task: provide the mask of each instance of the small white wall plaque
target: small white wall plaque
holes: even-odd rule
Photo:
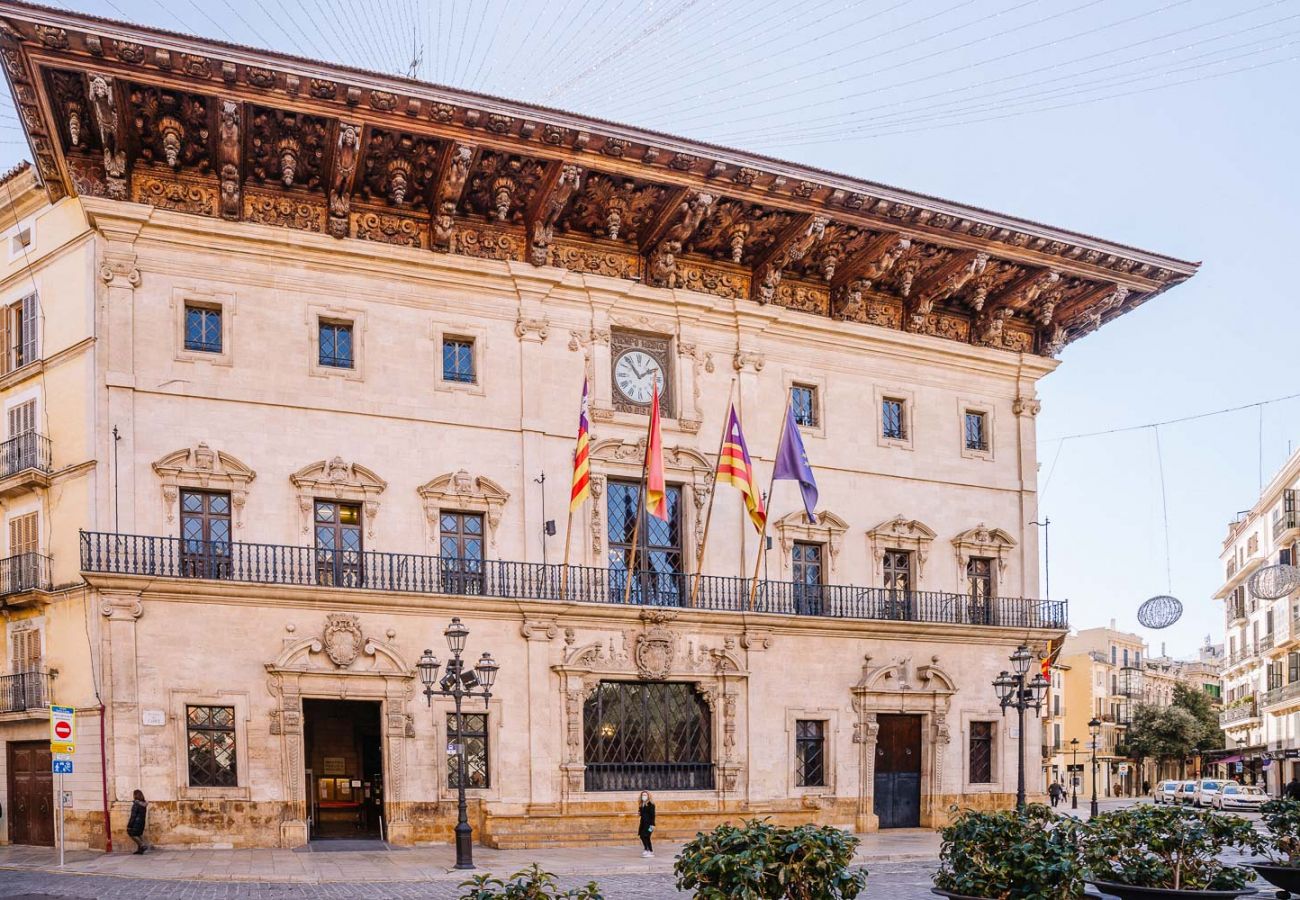
[[[146,726],[161,726],[165,725],[166,718],[164,710],[152,709],[142,710],[142,723]]]

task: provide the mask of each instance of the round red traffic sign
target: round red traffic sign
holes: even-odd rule
[[[72,728],[71,723],[64,721],[57,721],[54,726],[54,733],[57,738],[66,741],[72,736]]]

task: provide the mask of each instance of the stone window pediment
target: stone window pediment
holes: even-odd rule
[[[360,503],[363,508],[367,537],[374,537],[374,523],[379,510],[379,497],[387,487],[387,483],[371,470],[356,463],[345,462],[341,457],[318,461],[299,470],[289,477],[297,490],[302,532],[309,535],[312,525],[313,505],[316,498]]]
[[[783,555],[788,556],[795,541],[803,541],[825,544],[829,552],[832,569],[841,548],[843,536],[848,530],[848,523],[836,514],[823,509],[816,512],[817,524],[809,523],[805,511],[792,512],[772,523],[782,547]]]
[[[1011,552],[1018,544],[1008,532],[998,528],[990,528],[982,523],[974,527],[962,532],[953,538],[952,542],[956,551],[960,573],[965,571],[967,562],[973,557],[988,557],[997,560],[999,573],[1004,572]]]
[[[235,516],[235,527],[243,528],[242,517],[248,486],[257,475],[253,470],[234,456],[219,450],[214,450],[204,441],[192,447],[178,450],[161,457],[151,465],[160,480],[166,520],[170,524],[175,521],[180,488],[229,492]]]
[[[881,563],[886,549],[905,550],[914,552],[916,563],[916,578],[918,582],[922,576],[931,545],[936,536],[935,532],[920,521],[907,518],[900,514],[866,532],[877,568]]]
[[[511,495],[494,481],[483,476],[473,476],[465,468],[452,473],[447,473],[436,477],[417,488],[424,506],[430,541],[436,544],[439,537],[439,518],[442,510],[452,510],[482,513],[486,520],[490,546],[495,547],[497,531],[505,504]]]

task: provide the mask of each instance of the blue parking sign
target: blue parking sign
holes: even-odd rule
[[[52,770],[53,774],[73,774],[73,764],[72,760],[52,760]]]

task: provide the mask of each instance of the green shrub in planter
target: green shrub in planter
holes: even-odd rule
[[[1275,864],[1300,867],[1300,801],[1288,800],[1271,800],[1261,805],[1262,823],[1268,836],[1266,840],[1266,851]]]
[[[1230,849],[1262,852],[1265,842],[1248,821],[1238,817],[1178,807],[1141,805],[1098,815],[1086,824],[1082,842],[1084,863],[1090,881],[1175,890],[1234,890],[1243,888],[1254,876],[1248,868],[1223,863],[1216,857]]]
[[[685,845],[674,863],[678,890],[694,890],[697,900],[853,900],[864,890],[867,878],[866,869],[848,870],[859,839],[834,827],[806,825],[793,828],[775,826],[764,820],[749,820],[740,827],[725,824],[707,833],[698,833],[693,841]]]
[[[554,875],[542,869],[534,862],[530,867],[515,873],[505,881],[487,874],[478,875],[458,885],[467,891],[458,900],[604,900],[597,884],[591,881],[585,887],[566,891],[559,891]]]
[[[935,887],[952,894],[994,900],[1073,900],[1084,895],[1083,869],[1080,857],[1078,835],[1080,827],[1076,819],[1057,816],[1042,804],[1030,804],[1022,813],[1014,810],[994,812],[962,811],[941,833],[943,842],[940,854],[940,866],[934,878]]]

